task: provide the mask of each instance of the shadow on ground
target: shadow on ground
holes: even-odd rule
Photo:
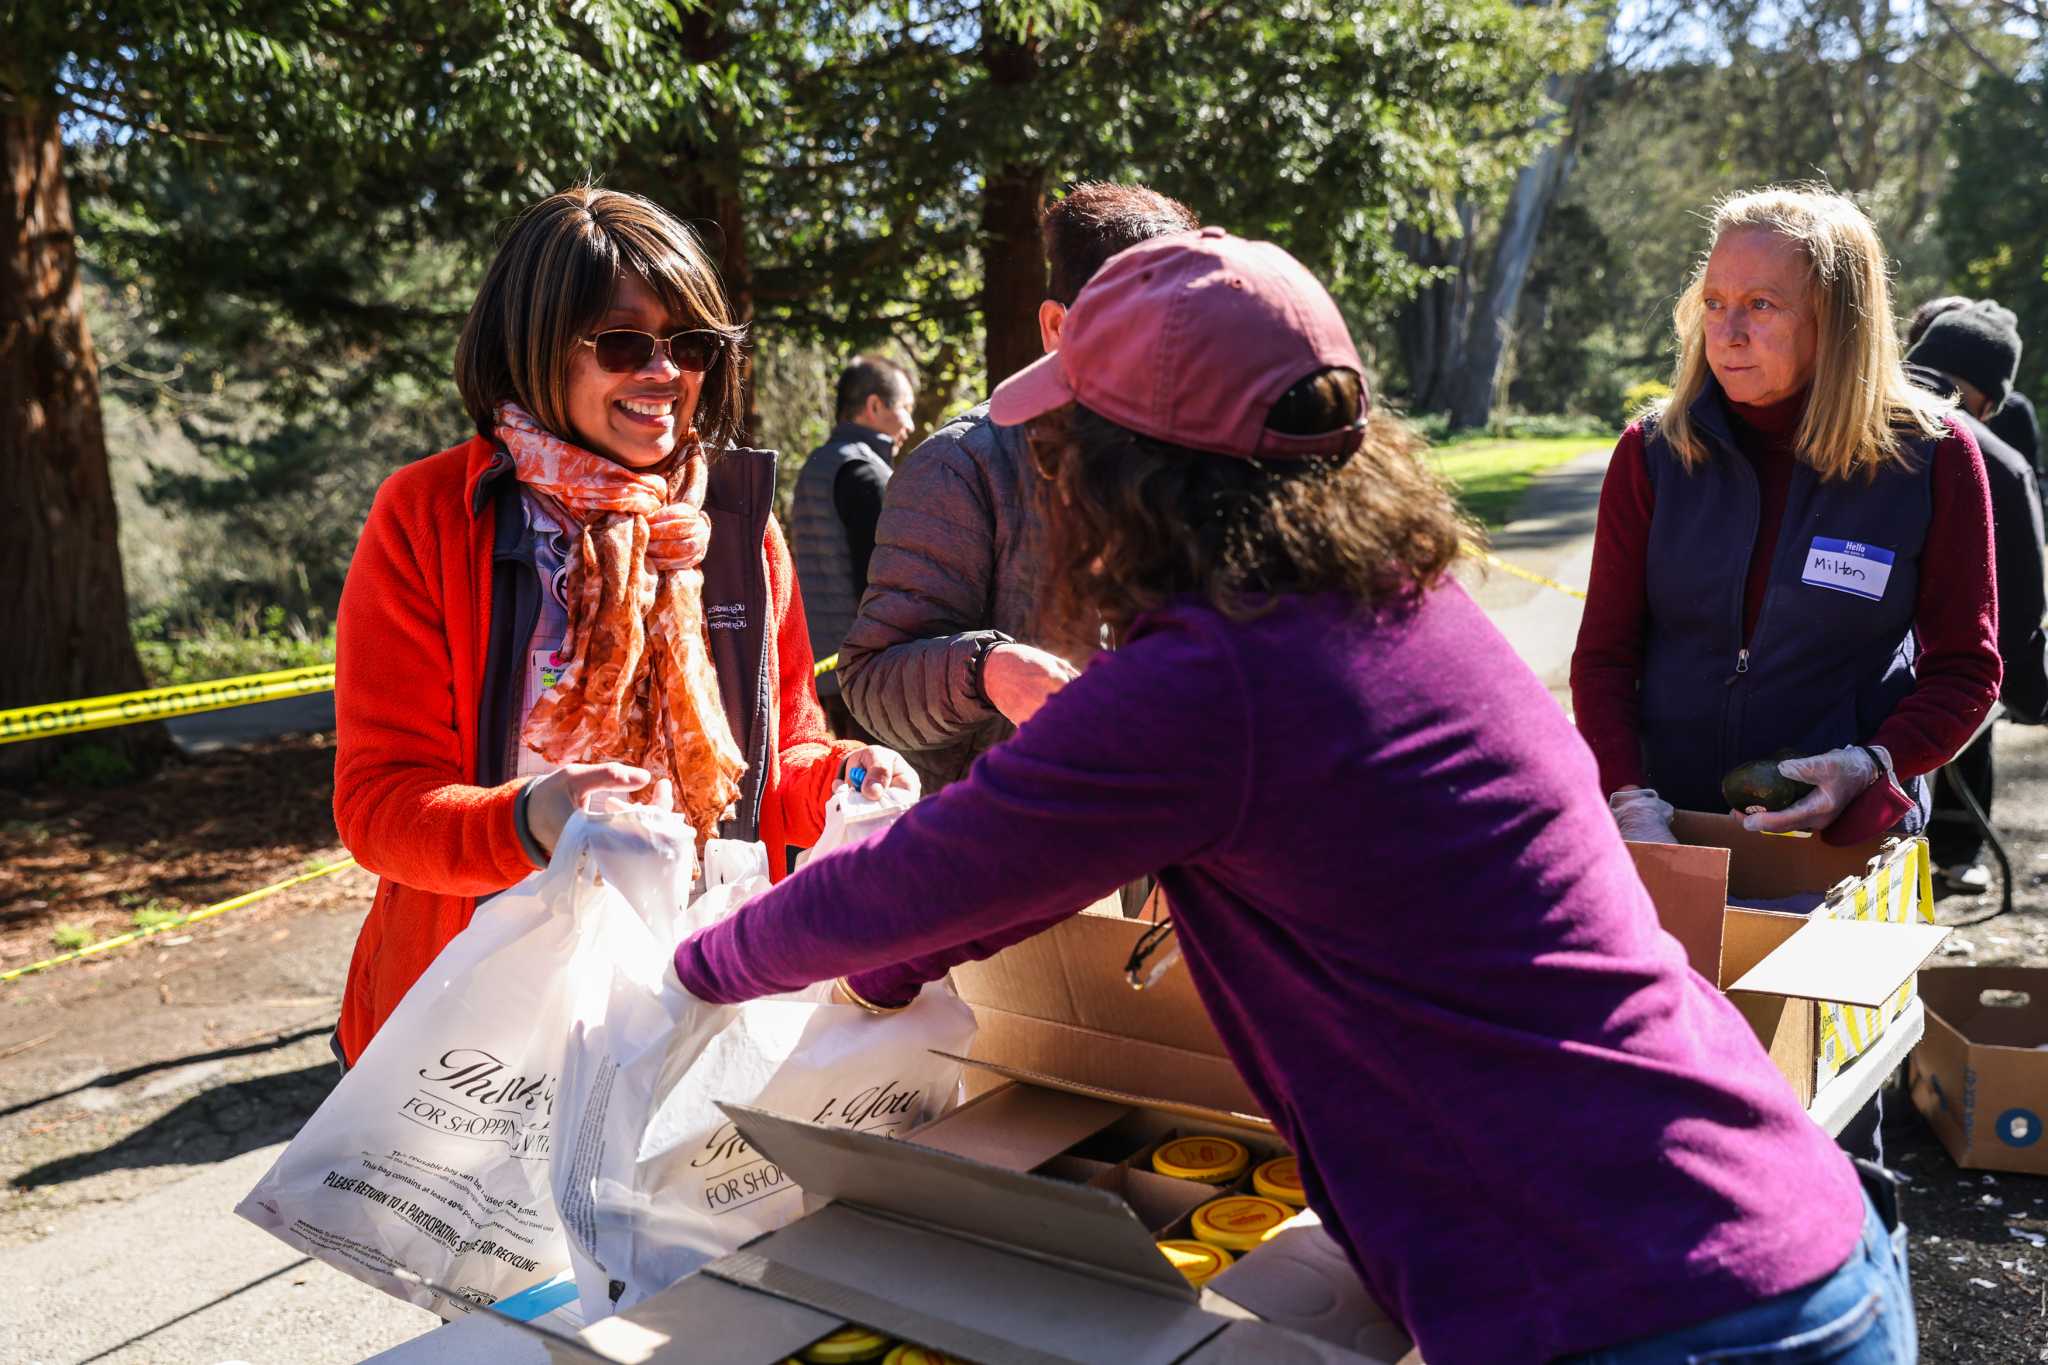
[[[295,1071],[236,1081],[199,1092],[155,1120],[105,1148],[64,1157],[23,1172],[10,1183],[16,1189],[27,1189],[60,1184],[116,1170],[221,1162],[251,1150],[290,1140],[318,1107],[338,1080],[336,1066],[327,1062]]]

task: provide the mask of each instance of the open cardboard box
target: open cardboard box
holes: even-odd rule
[[[1913,995],[1916,973],[1950,931],[1934,924],[1926,841],[1896,838],[1840,848],[1821,841],[1750,833],[1732,816],[1680,811],[1671,822],[1680,844],[1628,844],[1665,928],[1682,943],[1695,970],[1729,994],[1805,1105],[1850,1061],[1869,1048]],[[1751,909],[1729,904],[1731,900],[1776,901],[1804,895],[1822,898],[1810,914]]]
[[[2048,1119],[2048,968],[1972,967],[1932,969],[1920,979],[1927,1013],[1926,1033],[1908,1061],[1912,1100],[1960,1167],[2048,1175],[2048,1141],[2044,1141],[2043,1126]]]
[[[1160,1254],[1149,1231],[1124,1202],[1105,1190],[1022,1173],[919,1145],[725,1105],[734,1127],[824,1207],[720,1259],[624,1313],[584,1329],[579,1341],[602,1359],[621,1362],[688,1362],[692,1365],[777,1365],[849,1321],[984,1365],[1230,1365],[1240,1362],[1394,1363],[1393,1355],[1364,1355],[1254,1319],[1204,1311],[1198,1294]],[[590,1358],[554,1345],[558,1361]]]

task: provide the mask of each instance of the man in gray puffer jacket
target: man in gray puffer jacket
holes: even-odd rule
[[[900,462],[885,494],[865,595],[840,653],[840,686],[854,716],[883,742],[901,751],[921,776],[927,794],[964,775],[974,758],[1009,735],[1070,678],[1099,644],[1084,624],[1049,627],[1037,617],[1044,549],[1032,489],[1037,479],[1023,430],[990,423],[985,403],[944,426]],[[1038,315],[1045,350],[1056,350],[1068,306],[1105,260],[1139,241],[1200,226],[1185,205],[1143,187],[1082,182],[1047,209],[1041,226],[1051,281]]]

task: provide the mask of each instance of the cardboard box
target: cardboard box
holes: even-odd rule
[[[1927,1013],[1926,1033],[1908,1062],[1912,1098],[1959,1167],[2048,1175],[2048,1141],[2043,1141],[2043,1123],[2048,1120],[2048,990],[2048,968],[1970,967],[1933,969],[1922,976],[1920,986]]]
[[[1159,1253],[1152,1234],[1125,1203],[1107,1191],[993,1166],[916,1143],[829,1128],[734,1105],[722,1106],[741,1134],[825,1206],[717,1261],[625,1313],[586,1328],[579,1340],[607,1360],[715,1365],[776,1365],[849,1321],[986,1365],[1216,1365],[1240,1361],[1394,1365],[1394,1355],[1364,1355],[1263,1322],[1204,1311],[1199,1296]],[[558,1360],[588,1359],[556,1347]]]
[[[1679,811],[1671,824],[1680,843],[1628,845],[1665,928],[1682,943],[1695,970],[1729,994],[1805,1105],[1848,1063],[1872,1045],[1913,996],[1916,972],[1950,931],[1932,924],[1931,871],[1924,839],[1892,839],[1839,848],[1818,840],[1749,833],[1733,816]],[[1729,901],[1780,901],[1800,896],[1819,897],[1818,907],[1804,914],[1742,908]]]

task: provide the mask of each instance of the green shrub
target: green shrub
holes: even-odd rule
[[[186,912],[178,906],[167,903],[152,897],[145,905],[135,910],[131,918],[133,928],[143,930],[160,929],[180,921]]]
[[[131,628],[144,671],[153,686],[207,681],[283,669],[331,664],[334,656],[334,626],[316,611],[301,619],[276,605],[242,607],[229,616],[204,615],[175,620],[161,610],[138,615]]]
[[[90,927],[78,925],[58,925],[52,930],[51,939],[56,948],[65,952],[77,951],[91,945],[95,940],[95,934]]]
[[[1658,379],[1645,379],[1630,385],[1622,391],[1622,404],[1626,420],[1634,421],[1646,408],[1669,398],[1672,392],[1668,384]]]

